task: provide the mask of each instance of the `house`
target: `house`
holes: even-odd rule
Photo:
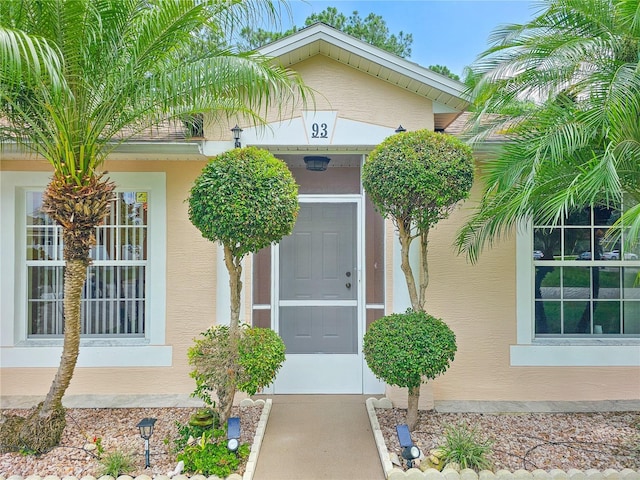
[[[247,259],[244,270],[242,320],[277,330],[287,344],[287,360],[267,394],[326,393],[387,394],[402,403],[401,390],[384,385],[370,373],[362,356],[362,339],[368,325],[386,313],[403,312],[410,304],[399,262],[399,247],[392,224],[378,215],[362,189],[359,173],[369,151],[399,128],[453,131],[468,104],[462,84],[353,38],[321,23],[264,47],[263,53],[296,70],[316,92],[315,104],[280,115],[273,111],[267,127],[239,126],[203,123],[203,138],[184,137],[181,125],[155,130],[143,138],[134,138],[116,149],[105,165],[119,192],[108,221],[99,228],[85,292],[82,346],[75,374],[64,401],[70,406],[166,406],[187,404],[194,387],[186,352],[200,332],[229,318],[228,279],[220,248],[204,239],[188,219],[186,198],[208,157],[235,147],[235,142],[265,148],[286,162],[300,186],[301,213],[293,235]],[[428,312],[445,320],[457,334],[458,352],[449,371],[423,387],[423,406],[449,410],[496,410],[601,408],[614,409],[640,408],[640,286],[628,280],[640,271],[638,256],[611,258],[594,267],[595,258],[545,257],[537,236],[544,226],[525,226],[484,254],[474,266],[451,248],[456,232],[480,197],[479,178],[470,199],[432,232],[429,259],[431,280],[428,292]],[[0,380],[2,407],[30,406],[47,392],[58,365],[62,341],[62,258],[59,229],[40,213],[42,192],[52,172],[48,162],[9,148],[2,151],[0,241]],[[536,269],[560,267],[588,272],[602,268],[612,274],[606,297],[593,296],[588,285],[570,285],[579,291],[572,297],[556,275],[543,293],[536,281]],[[587,330],[576,332],[562,312],[577,304],[589,313]],[[603,220],[592,214],[578,227],[590,239]],[[550,326],[545,332],[537,327],[536,313],[545,308]],[[477,150],[478,171],[494,149],[488,146]],[[605,301],[614,313],[603,319],[596,303]],[[570,223],[557,231],[563,234],[576,233]],[[583,248],[590,253],[595,247],[587,241]]]

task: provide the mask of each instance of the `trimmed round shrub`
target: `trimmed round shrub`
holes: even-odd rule
[[[225,325],[216,325],[203,332],[188,351],[189,363],[195,369],[190,373],[196,382],[195,396],[201,398],[207,405],[214,405],[210,394],[229,391],[231,384],[240,391],[253,395],[260,389],[269,385],[275,378],[285,359],[285,346],[283,341],[274,330],[243,325],[235,348],[231,340],[229,327]],[[219,397],[219,403],[224,400]],[[234,354],[236,348],[238,353]]]
[[[450,211],[457,202],[467,198],[473,181],[474,163],[471,148],[458,139],[452,136],[427,130],[404,132],[388,137],[371,152],[363,167],[362,181],[365,189],[382,215],[391,217],[397,222],[409,222],[420,231],[426,230],[442,219],[447,217]]]
[[[381,318],[372,323],[364,337],[364,355],[367,363],[374,375],[388,384],[411,389],[419,387],[421,383],[427,379],[433,379],[447,370],[457,350],[455,335],[445,322],[424,312],[409,310],[405,313],[389,315]]]
[[[284,162],[278,159],[266,150],[253,147],[233,149],[211,158],[195,182],[188,200],[190,220],[208,240],[217,241],[228,247],[237,259],[251,252],[255,252],[279,240],[292,232],[297,216],[298,208],[298,188],[292,175]]]

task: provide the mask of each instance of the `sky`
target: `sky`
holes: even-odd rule
[[[539,8],[538,2],[525,0],[350,0],[291,0],[293,23],[299,27],[304,26],[304,21],[311,13],[318,13],[330,6],[336,7],[338,11],[348,16],[356,9],[362,19],[372,12],[383,17],[391,34],[397,34],[401,31],[413,35],[412,54],[408,59],[425,67],[436,64],[447,66],[452,72],[462,76],[463,68],[474,61],[477,55],[487,48],[489,35],[497,26],[513,23],[522,23],[531,19]],[[283,16],[283,25],[285,29],[291,26]]]

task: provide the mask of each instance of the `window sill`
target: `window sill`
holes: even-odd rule
[[[637,338],[632,340],[611,340],[601,341],[595,340],[588,343],[583,340],[561,340],[560,343],[548,340],[526,345],[511,345],[510,350],[510,360],[511,366],[543,366],[572,367],[592,367],[596,366],[613,367],[640,366],[640,342]]]
[[[139,342],[126,344],[113,342],[111,346],[82,344],[76,366],[80,368],[85,367],[164,367],[172,365],[172,347],[164,345],[153,345],[143,344]],[[22,345],[14,347],[0,347],[0,363],[3,368],[14,368],[47,367],[58,368],[62,350],[62,345],[39,345],[31,342],[27,345]]]

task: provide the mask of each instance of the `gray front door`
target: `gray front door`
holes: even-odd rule
[[[279,252],[279,281],[278,330],[286,345],[287,360],[276,381],[275,393],[359,393],[362,388],[362,364],[359,352],[357,254],[357,203],[302,203],[293,234],[281,240]]]

